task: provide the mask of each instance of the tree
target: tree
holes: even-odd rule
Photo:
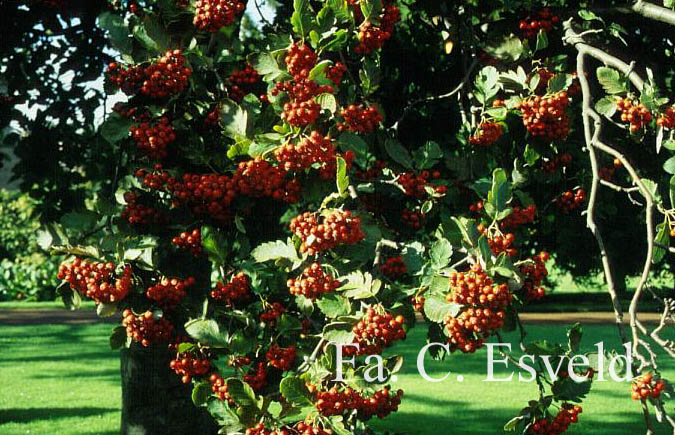
[[[517,314],[523,307],[543,296],[551,245],[558,263],[588,271],[598,251],[623,342],[632,344],[635,399],[641,402],[649,432],[653,425],[649,412],[675,426],[662,405],[671,387],[659,374],[656,356],[646,337],[674,357],[672,343],[660,335],[671,314],[671,302],[664,298],[662,323],[652,331],[639,322],[638,307],[654,268],[663,267],[675,229],[673,165],[675,111],[668,102],[670,67],[621,60],[636,54],[622,47],[649,41],[648,59],[671,56],[665,30],[675,22],[675,12],[645,2],[579,6],[568,2],[524,2],[294,1],[291,15],[281,12],[263,39],[239,40],[236,25],[245,5],[235,0],[199,0],[192,3],[165,1],[121,4],[97,18],[120,55],[106,67],[107,90],[120,89],[130,97],[97,130],[118,163],[112,182],[118,204],[106,204],[91,221],[106,224],[94,245],[82,246],[64,234],[54,248],[77,257],[59,268],[65,299],[87,297],[97,302],[100,314],[123,312],[123,323],[110,338],[114,347],[169,347],[175,356],[169,365],[192,388],[193,403],[206,408],[226,433],[366,433],[368,420],[396,411],[404,393],[384,386],[401,365],[397,357],[385,360],[378,383],[368,383],[379,353],[403,339],[416,322],[415,310],[425,317],[430,342],[444,343],[436,358],[451,352],[473,352],[502,331],[520,330],[524,349],[534,355],[551,355],[567,361],[580,351],[581,327],[570,327],[567,344],[528,341]],[[598,367],[590,363],[557,379],[537,370],[535,398],[505,428],[530,433],[563,433],[576,420]],[[626,229],[640,257],[642,276],[628,312],[630,328],[624,331],[615,264],[629,271],[636,259],[619,260],[619,239],[606,236],[613,219],[627,215]],[[346,356],[356,356],[356,366],[338,364],[340,343]],[[414,52],[423,66],[409,62]]]

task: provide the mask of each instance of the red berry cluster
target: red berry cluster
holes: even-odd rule
[[[533,264],[527,263],[520,267],[520,272],[524,277],[523,291],[527,300],[540,300],[545,294],[545,288],[541,285],[548,275],[548,273],[545,262],[549,260],[550,256],[547,252],[540,252],[539,255],[532,257]]]
[[[330,85],[320,85],[315,81],[304,78],[299,78],[294,81],[277,82],[271,92],[272,96],[277,96],[281,93],[286,93],[290,99],[296,102],[300,102],[307,101],[316,96],[325,93],[334,93],[334,88]]]
[[[533,435],[537,434],[546,435],[558,435],[564,433],[569,428],[570,424],[578,422],[578,416],[582,411],[582,407],[578,405],[563,405],[559,412],[553,420],[546,418],[536,419],[532,425],[529,428],[527,433]]]
[[[163,175],[161,181],[166,184],[167,190],[177,201],[187,204],[192,207],[193,213],[197,215],[207,215],[218,221],[228,221],[231,216],[229,212],[229,205],[236,198],[238,193],[236,187],[232,178],[226,175],[212,174],[184,174],[181,182],[169,176],[168,178]],[[143,183],[147,186],[147,176]]]
[[[193,377],[200,377],[205,375],[211,371],[211,363],[209,359],[196,357],[189,353],[185,354],[179,355],[169,363],[170,368],[175,371],[177,375],[181,376],[182,382],[186,384],[190,383]]]
[[[157,60],[146,67],[144,72],[146,77],[140,89],[140,93],[147,96],[155,98],[163,98],[180,93],[188,86],[188,80],[192,73],[191,69],[185,66],[185,59],[180,50],[170,50]]]
[[[613,178],[615,170],[615,168],[613,167],[603,167],[598,169],[598,174],[599,178],[604,180],[609,181]]]
[[[229,394],[227,384],[224,378],[217,373],[213,373],[210,377],[209,380],[211,384],[211,389],[214,394],[222,401],[227,401],[231,405],[236,404]]]
[[[260,321],[270,326],[274,326],[276,324],[276,320],[287,310],[282,304],[278,302],[274,302],[262,313],[261,313],[259,317]]]
[[[316,385],[308,385],[308,389],[316,398],[315,406],[321,415],[327,417],[346,414],[356,411],[360,419],[365,420],[375,416],[381,419],[398,410],[403,394],[402,390],[392,393],[389,387],[376,391],[372,397],[364,397],[359,392],[349,388],[339,391],[336,386],[326,391],[317,391]]]
[[[417,209],[412,210],[405,207],[402,211],[401,219],[402,223],[415,230],[420,229],[424,223],[425,215],[421,210]]]
[[[501,124],[484,120],[478,127],[476,133],[469,138],[469,143],[478,146],[489,146],[497,142],[503,133],[503,128]]]
[[[470,205],[468,210],[472,213],[476,214],[480,214],[484,209],[484,202],[483,200],[479,200],[475,203]]]
[[[135,191],[129,191],[124,194],[124,200],[126,201],[126,205],[120,215],[122,219],[127,220],[130,225],[143,225],[160,224],[164,222],[165,216],[156,208],[143,205],[138,203],[139,199],[139,193]]]
[[[71,263],[64,263],[60,265],[57,275],[58,278],[69,283],[71,289],[93,300],[97,303],[110,303],[117,302],[125,298],[128,294],[132,285],[132,270],[130,266],[125,266],[120,277],[114,278],[115,264],[110,262],[106,263],[91,262],[76,257]]]
[[[545,68],[539,68],[536,72],[539,78],[539,82],[535,90],[535,94],[541,95],[545,93],[549,83],[550,79],[554,77],[555,73]]]
[[[168,118],[162,117],[155,123],[144,122],[136,126],[131,126],[130,131],[138,149],[151,158],[159,160],[164,159],[167,155],[167,145],[175,141],[176,136]]]
[[[548,8],[543,8],[535,13],[533,16],[529,16],[525,19],[520,21],[519,27],[522,33],[525,38],[532,38],[536,37],[540,31],[547,33],[553,29],[554,25],[558,24],[560,20],[560,16],[556,15]]]
[[[421,173],[417,174],[411,172],[400,174],[397,181],[404,189],[406,195],[421,198],[426,195],[426,188],[429,178],[438,179],[440,176],[440,171],[435,171],[431,172],[427,171],[422,171]],[[440,185],[433,187],[436,192],[441,194],[445,194],[447,190],[446,186]]]
[[[393,32],[395,24],[400,20],[400,9],[394,4],[389,4],[384,7],[383,15],[380,18],[380,24],[377,26],[369,22],[365,22],[361,24],[358,37],[360,43],[355,47],[354,52],[360,55],[367,55],[380,48],[390,39]]]
[[[255,198],[266,197],[270,197],[276,200],[292,203],[298,201],[301,189],[298,179],[286,180],[287,172],[281,168],[272,166],[271,164],[260,157],[254,159],[239,163],[237,170],[234,175],[232,181],[239,193]]]
[[[106,78],[112,85],[120,89],[127,95],[131,95],[136,93],[146,79],[145,68],[141,66],[135,65],[126,66],[113,62],[108,65],[106,72]]]
[[[522,208],[518,206],[513,207],[513,212],[500,222],[500,228],[505,229],[514,228],[531,223],[534,221],[536,214],[536,205],[531,205],[525,208]]]
[[[507,284],[497,284],[482,270],[481,265],[477,264],[472,266],[470,270],[465,272],[453,272],[450,277],[450,292],[445,296],[448,302],[464,305],[463,311],[456,317],[448,316],[445,320],[445,327],[450,345],[453,350],[458,349],[465,353],[472,353],[483,345],[484,341],[496,330],[502,327],[505,317],[505,309],[510,304],[512,297]]]
[[[240,368],[251,364],[251,358],[244,356],[239,356],[231,355],[228,360],[228,365],[234,368]]]
[[[407,268],[404,262],[402,257],[398,256],[396,257],[392,257],[387,259],[385,263],[380,266],[380,270],[383,274],[394,278],[403,275],[407,272]]]
[[[260,76],[256,70],[249,64],[246,64],[245,68],[241,70],[236,70],[231,73],[229,77],[230,86],[229,89],[229,94],[230,98],[238,102],[242,100],[246,94],[253,90],[260,81]]]
[[[173,237],[172,242],[175,245],[180,249],[185,250],[189,250],[193,255],[193,256],[197,257],[202,256],[203,250],[200,228],[196,228],[190,232],[182,232],[179,236]]]
[[[318,131],[312,131],[310,135],[295,145],[290,142],[276,149],[274,154],[276,159],[284,170],[289,171],[301,171],[306,169],[317,163],[324,165],[335,160],[336,156],[335,147],[332,140],[329,136],[322,136]]]
[[[586,200],[586,192],[582,189],[578,189],[573,192],[568,190],[555,199],[556,206],[564,213],[566,214],[576,209],[582,205]]]
[[[328,67],[325,72],[327,79],[331,80],[336,86],[341,84],[344,73],[347,72],[347,68],[345,64],[341,62],[337,62],[336,64]]]
[[[422,295],[416,295],[412,297],[411,298],[411,302],[414,309],[416,311],[420,313],[423,313],[424,306],[426,298]]]
[[[195,0],[195,15],[192,23],[200,30],[205,30],[209,32],[216,32],[223,27],[230,25],[238,15],[244,11],[245,7],[245,3],[237,0]]]
[[[169,341],[170,337],[173,332],[173,326],[167,319],[163,317],[157,320],[151,311],[147,311],[139,315],[135,315],[131,310],[127,309],[123,313],[122,325],[126,328],[127,335],[137,342],[139,342],[146,347],[154,343],[161,341]]]
[[[283,371],[287,371],[291,369],[296,355],[296,349],[294,344],[287,348],[281,348],[275,342],[269,348],[265,355],[269,365]]]
[[[369,167],[367,170],[356,169],[356,177],[366,180],[372,180],[376,178],[383,173],[381,171],[387,167],[387,162],[380,160],[375,160]]]
[[[551,159],[544,162],[543,167],[544,172],[551,174],[557,171],[561,167],[565,168],[569,166],[573,161],[573,156],[569,153],[563,153],[557,155]]]
[[[664,113],[657,119],[657,125],[665,128],[666,129],[675,129],[675,107],[668,107]]]
[[[316,101],[310,99],[306,101],[292,101],[284,104],[283,108],[282,119],[286,120],[291,125],[300,127],[312,124],[320,117],[321,107]]]
[[[570,102],[566,91],[561,91],[552,96],[546,97],[535,96],[527,99],[516,106],[522,112],[524,125],[532,136],[541,138],[553,141],[563,139],[569,135],[569,119],[566,114],[565,111]]]
[[[318,58],[317,54],[307,44],[301,43],[293,43],[286,53],[285,60],[288,72],[297,79],[306,78],[308,77],[311,70],[317,64]]]
[[[628,98],[623,99],[618,97],[616,103],[618,109],[621,113],[621,119],[622,121],[630,124],[630,132],[635,133],[649,124],[652,120],[652,115],[643,103],[636,104]]]
[[[479,224],[477,228],[480,233],[484,235],[488,235],[488,242],[491,250],[494,255],[497,256],[502,253],[506,253],[510,257],[517,255],[517,250],[512,246],[515,241],[515,236],[513,233],[509,233],[502,235],[500,234],[489,236],[486,228],[483,224]]]
[[[631,396],[633,400],[644,400],[649,398],[658,399],[666,386],[665,381],[661,379],[655,379],[652,373],[648,372],[634,379],[631,385]]]
[[[326,429],[311,425],[305,422],[298,422],[294,428],[298,435],[333,435],[333,431],[330,429]]]
[[[368,106],[361,104],[360,105],[352,104],[341,110],[341,115],[344,119],[344,123],[339,123],[337,127],[339,131],[350,131],[362,134],[367,134],[373,132],[383,119],[377,108],[374,106]]]
[[[263,362],[259,362],[256,371],[245,375],[243,380],[250,385],[253,390],[257,392],[263,389],[267,384],[267,370],[265,365]]]
[[[158,306],[165,310],[172,310],[179,304],[181,300],[187,296],[186,289],[193,286],[196,280],[192,277],[182,280],[178,278],[170,278],[164,277],[155,285],[148,288],[146,292],[147,298],[156,302]]]
[[[130,106],[120,102],[117,102],[113,107],[113,111],[119,115],[124,118],[136,120],[146,116],[141,116],[139,109],[135,107]]]
[[[244,272],[240,272],[234,275],[229,283],[225,284],[218,282],[215,289],[210,292],[210,297],[217,301],[224,301],[229,306],[235,305],[239,302],[247,300],[250,295],[250,280]]]
[[[217,104],[211,111],[209,111],[204,121],[204,126],[207,128],[216,128],[220,121],[220,108]],[[233,96],[232,98],[234,101],[235,99]]]
[[[402,315],[394,316],[386,312],[381,313],[373,307],[369,307],[364,316],[358,323],[353,326],[352,330],[355,334],[354,343],[359,345],[358,351],[355,347],[344,347],[344,353],[347,355],[365,355],[380,354],[382,350],[396,340],[402,340],[406,338],[406,333],[402,325],[406,322]]]
[[[361,220],[349,211],[336,211],[324,216],[321,223],[316,215],[309,212],[306,212],[293,218],[290,223],[290,230],[302,240],[300,250],[311,255],[316,255],[321,252],[335,248],[340,245],[354,245],[366,237],[361,228]]]
[[[324,273],[319,263],[314,263],[304,269],[301,275],[294,279],[288,279],[287,284],[290,294],[297,295],[302,295],[310,299],[315,299],[320,297],[325,294],[333,292],[340,286],[340,282],[329,274]]]

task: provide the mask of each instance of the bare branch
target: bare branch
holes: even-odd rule
[[[634,12],[646,18],[672,25],[675,25],[675,12],[669,9],[652,4],[642,0],[638,0],[629,8]]]

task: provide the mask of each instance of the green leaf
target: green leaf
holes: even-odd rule
[[[573,76],[570,74],[561,73],[563,74],[556,74],[549,80],[547,88],[547,93],[552,94],[560,92],[565,90],[569,88],[573,81]]]
[[[653,198],[655,202],[660,203],[658,204],[662,203],[662,199],[659,193],[659,188],[657,183],[652,180],[643,178],[642,181],[646,189],[649,191]]]
[[[296,376],[289,376],[281,380],[279,387],[279,390],[283,397],[289,402],[295,405],[302,406],[312,404],[311,395],[306,385],[304,380]]]
[[[164,53],[169,47],[171,42],[169,36],[161,25],[158,19],[153,16],[148,16],[144,21],[144,22],[134,27],[134,37],[144,45],[146,49],[159,53]]]
[[[577,323],[567,330],[568,345],[570,352],[574,353],[578,353],[580,343],[582,338],[583,328],[580,323]]]
[[[124,346],[127,341],[127,337],[126,328],[120,324],[113,329],[109,339],[110,349],[114,350],[118,349]]]
[[[290,240],[285,243],[282,241],[278,240],[276,241],[263,243],[254,249],[251,254],[256,261],[256,262],[260,263],[272,260],[284,259],[293,262],[301,261],[294,246]]]
[[[206,403],[211,393],[211,387],[210,383],[206,382],[201,382],[195,384],[192,391],[191,398],[194,405],[199,407]]]
[[[113,145],[129,137],[129,130],[134,124],[132,120],[124,118],[115,113],[108,117],[108,119],[99,127],[99,131],[102,137],[111,144]]]
[[[62,216],[59,222],[63,227],[74,230],[83,231],[83,232],[92,229],[96,224],[100,217],[98,214],[92,211],[87,210],[80,212],[70,212]]]
[[[524,416],[516,416],[507,422],[504,426],[503,430],[509,432],[515,432],[518,425],[524,418]]]
[[[489,54],[499,59],[506,61],[517,61],[524,57],[529,56],[529,49],[524,45],[522,40],[514,35],[506,38],[499,38],[497,43],[489,46],[485,46],[485,51]]]
[[[549,44],[547,34],[543,29],[541,30],[540,30],[537,36],[536,42],[535,51],[540,51],[548,47]]]
[[[432,246],[430,250],[430,256],[432,264],[436,270],[441,269],[448,265],[453,254],[453,248],[451,244],[447,239],[443,238],[435,242]]]
[[[598,16],[593,12],[588,10],[583,9],[578,11],[578,14],[580,18],[586,21],[591,21],[596,20],[600,21],[604,23],[604,20]]]
[[[624,81],[618,71],[612,68],[603,66],[598,68],[596,71],[597,79],[607,93],[612,95],[625,93],[628,90]]]
[[[122,54],[126,55],[130,55],[132,51],[132,41],[129,34],[129,30],[126,25],[122,16],[116,13],[106,11],[99,15],[98,20],[98,26],[109,33],[110,37],[110,41],[114,48]]]
[[[316,301],[317,306],[326,317],[334,319],[341,316],[345,316],[351,314],[352,307],[349,299],[334,293],[326,295]]]
[[[336,112],[338,107],[337,105],[337,101],[334,95],[328,93],[324,93],[319,95],[315,98],[317,103],[320,105],[322,110],[328,110],[332,115]]]
[[[614,97],[606,96],[597,101],[595,105],[595,110],[600,114],[610,118],[616,113],[617,109],[616,101]]]
[[[343,132],[337,139],[341,149],[354,152],[354,162],[360,167],[364,169],[366,168],[370,155],[369,146],[361,137],[351,132]]]
[[[675,156],[672,157],[670,157],[663,165],[663,170],[670,174],[675,174]]]
[[[670,178],[669,187],[669,192],[670,202],[671,208],[675,208],[675,176],[674,176]]]
[[[226,433],[238,433],[246,427],[241,423],[239,418],[235,412],[227,406],[227,402],[217,399],[213,399],[208,402],[207,408],[209,412],[216,420],[220,426],[226,430]]]
[[[406,148],[402,146],[400,142],[392,139],[387,139],[385,143],[385,148],[388,154],[394,161],[402,166],[407,169],[413,169],[413,162],[409,152]]]
[[[415,164],[418,169],[427,169],[432,167],[436,165],[441,158],[443,157],[443,153],[440,147],[436,142],[432,141],[427,141],[424,146],[421,147],[413,152],[413,157]]]
[[[347,165],[345,160],[341,157],[337,157],[337,161],[336,182],[338,193],[342,196],[344,196],[350,183],[349,178],[347,174]]]
[[[79,293],[71,289],[69,283],[64,281],[57,287],[56,292],[61,298],[65,306],[71,310],[79,309],[81,306],[81,297]]]
[[[483,114],[497,121],[504,121],[508,114],[508,111],[506,107],[491,107],[484,111]]]
[[[293,4],[294,6],[294,11],[291,17],[291,23],[294,32],[302,37],[308,35],[312,20],[312,15],[309,0],[294,0]]]
[[[665,248],[658,246],[654,246],[652,256],[652,263],[657,264],[661,262],[667,253],[667,249],[670,245],[669,228],[666,221],[656,226],[657,235],[656,234],[654,242],[660,245],[665,246]]]
[[[432,322],[441,323],[449,316],[456,317],[459,313],[462,307],[461,305],[449,302],[447,302],[443,297],[432,295],[425,298],[424,309],[425,314]]]
[[[534,164],[538,161],[541,156],[536,150],[534,147],[530,146],[530,144],[526,144],[525,150],[523,156],[528,166],[534,166]]]
[[[405,245],[401,252],[403,260],[406,266],[408,273],[413,275],[420,271],[424,265],[425,262],[423,256],[425,249],[424,245],[419,242],[413,242]]]
[[[97,315],[100,317],[110,317],[114,315],[117,311],[118,305],[117,303],[99,303],[96,307]]]
[[[381,0],[360,0],[360,7],[363,14],[365,20],[369,20],[372,16],[378,16],[382,7]]]
[[[258,401],[255,393],[251,387],[246,383],[236,378],[229,378],[226,382],[228,389],[228,393],[236,404],[244,408],[258,408]]]
[[[511,190],[507,175],[504,169],[499,168],[494,170],[491,189],[488,195],[488,203],[492,205],[493,209],[493,213],[489,213],[488,209],[486,208],[491,217],[496,218],[498,214],[505,210],[509,201],[511,200],[512,196]]]
[[[499,74],[497,70],[494,66],[485,66],[476,77],[474,87],[474,94],[479,103],[484,104],[491,99],[496,96],[499,91]]]
[[[264,76],[264,80],[268,82],[276,79],[283,74],[283,72],[274,56],[269,53],[260,53],[250,57],[250,62],[258,73]]]
[[[221,231],[211,226],[203,226],[201,229],[202,245],[205,251],[211,260],[222,265],[225,261],[227,257],[227,242]]]
[[[489,246],[488,238],[484,235],[479,237],[477,246],[481,256],[485,263],[489,264],[492,257],[492,252]]]
[[[248,118],[248,112],[237,103],[229,99],[225,99],[221,101],[220,109],[221,123],[227,136],[235,139],[247,136]]]
[[[345,281],[347,282],[337,289],[342,292],[343,297],[353,299],[367,299],[376,295],[379,291],[381,287],[381,281],[374,279],[370,273],[357,270],[341,278],[340,281]]]
[[[185,330],[189,336],[193,338],[202,344],[215,347],[226,347],[228,343],[228,335],[226,331],[221,331],[217,322],[212,319],[194,319],[185,323]]]
[[[580,402],[590,391],[592,382],[590,379],[586,381],[577,383],[570,376],[556,380],[551,388],[552,393],[558,401],[569,401]]]
[[[354,333],[352,329],[352,324],[347,322],[336,322],[325,325],[322,334],[324,339],[328,342],[343,344],[352,343],[354,340]]]

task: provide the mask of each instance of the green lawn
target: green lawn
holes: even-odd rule
[[[111,325],[41,325],[37,326],[0,326],[0,434],[95,434],[118,433],[120,397],[118,352],[109,351],[107,338]],[[422,325],[410,334],[409,339],[391,350],[404,353],[405,365],[394,386],[405,390],[404,400],[399,412],[384,420],[375,422],[378,429],[413,434],[448,434],[501,433],[501,426],[531,399],[536,397],[536,385],[527,383],[484,383],[486,356],[484,351],[471,355],[456,354],[443,362],[428,361],[428,373],[438,378],[449,370],[453,373],[445,382],[427,383],[417,375],[415,364],[416,355],[423,344]],[[629,385],[610,382],[596,383],[584,407],[579,424],[572,426],[569,434],[636,434],[644,432],[639,406],[629,398]],[[602,339],[609,346],[619,344],[613,326],[586,326],[584,344],[590,345]],[[529,329],[531,338],[564,339],[564,329],[532,325]],[[666,375],[675,375],[675,365],[668,363]],[[455,377],[461,373],[465,380],[460,384]],[[663,430],[656,433],[669,433]]]

